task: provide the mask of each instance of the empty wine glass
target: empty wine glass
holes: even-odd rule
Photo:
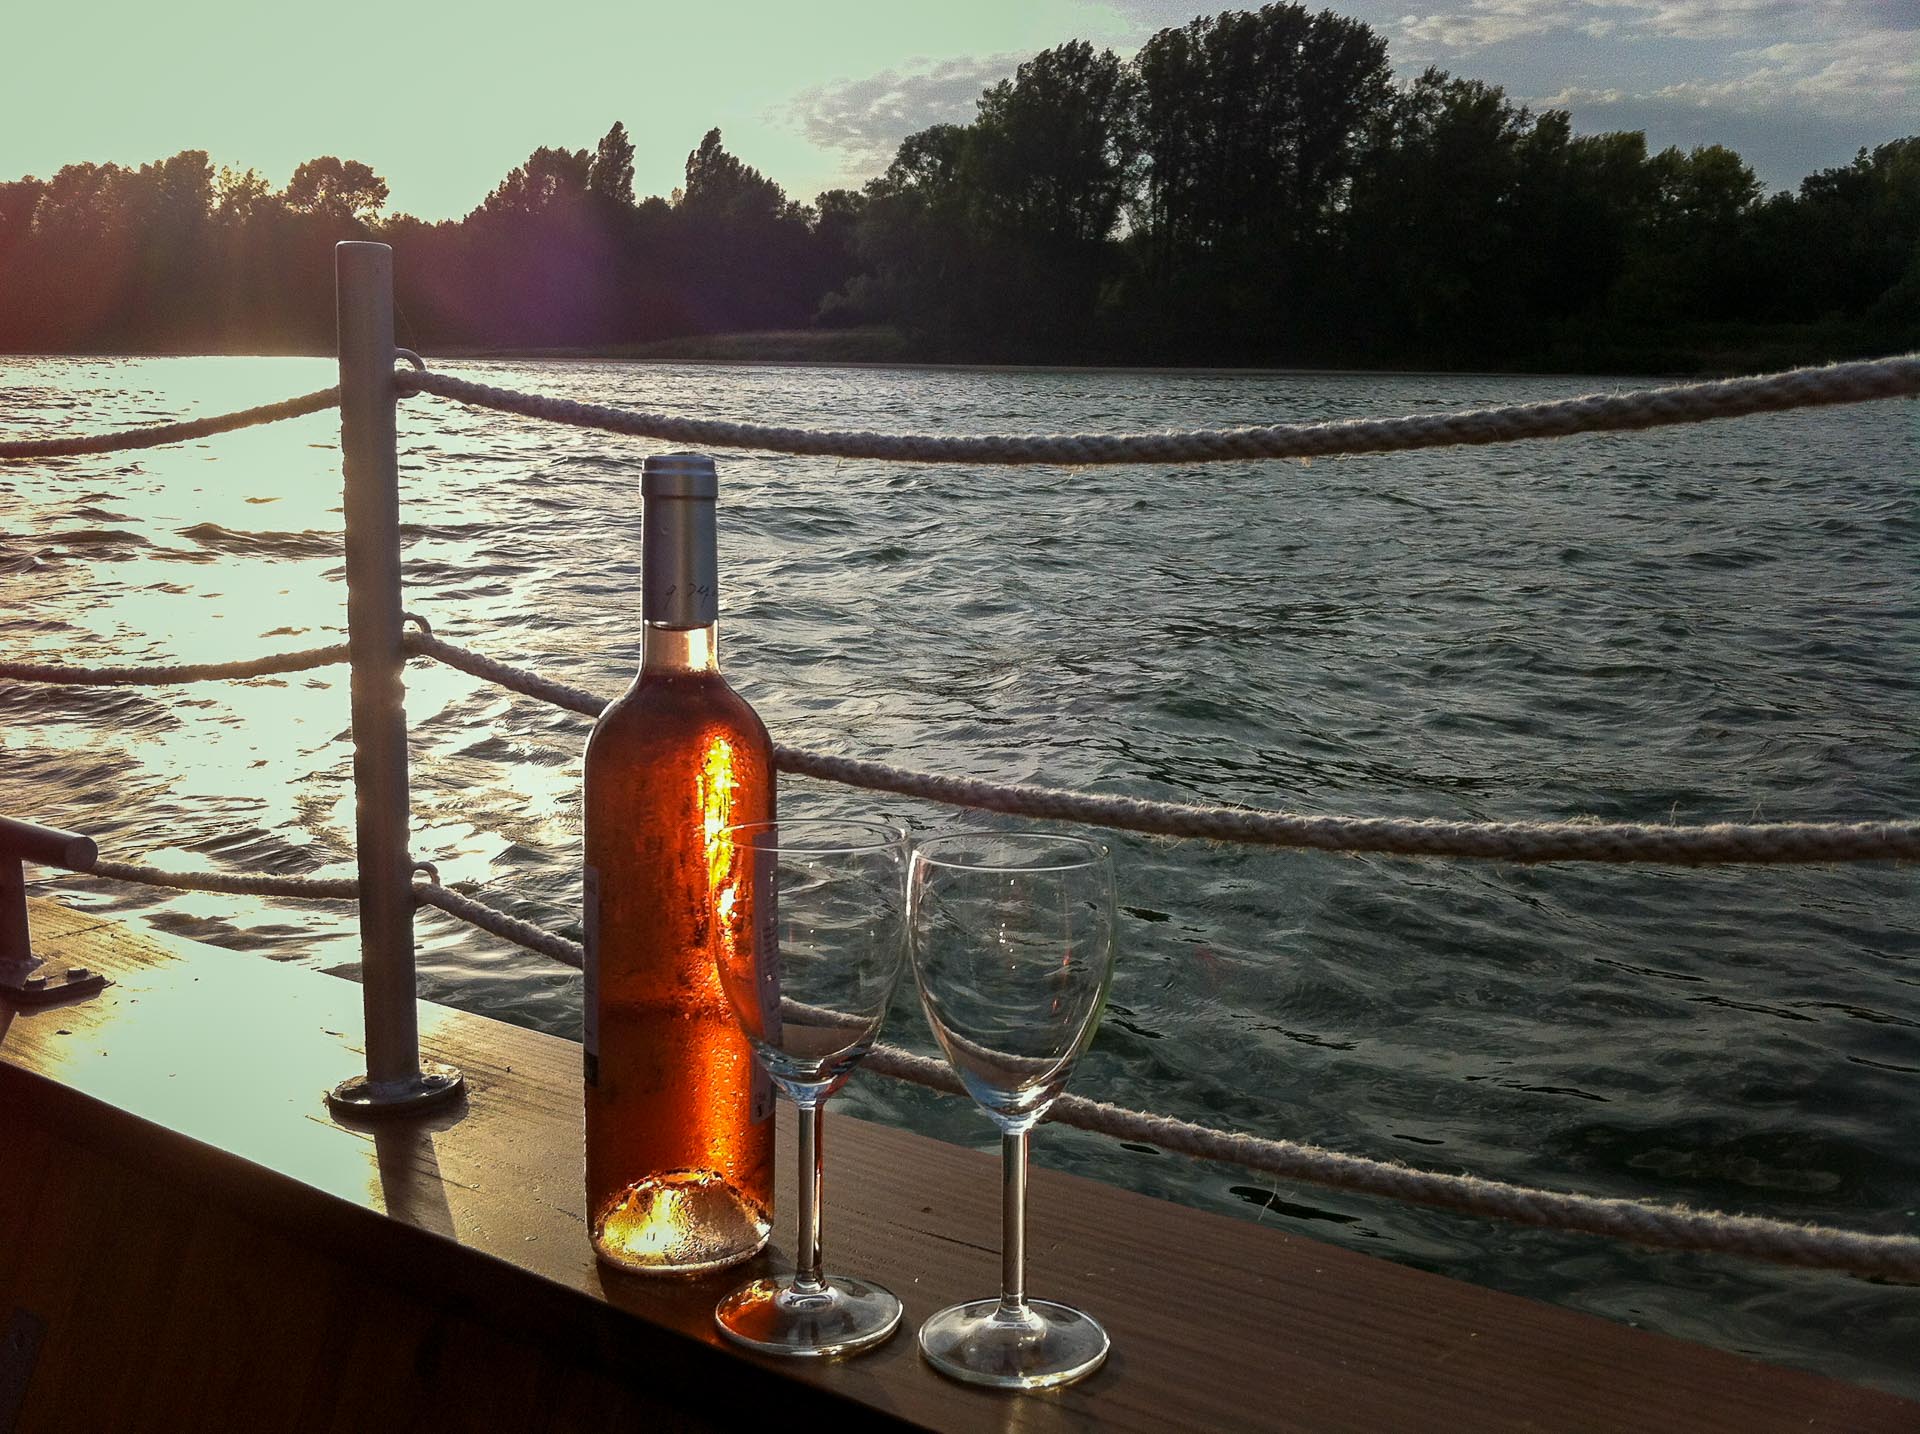
[[[818,1357],[850,1354],[882,1342],[897,1329],[902,1307],[894,1294],[871,1282],[821,1272],[822,1105],[872,1046],[905,965],[904,882],[908,838],[899,828],[878,822],[829,819],[791,819],[724,828],[709,841],[714,956],[722,987],[763,1068],[799,1109],[800,1223],[796,1268],[790,1278],[759,1278],[730,1293],[716,1306],[715,1320],[726,1338],[764,1353]]]
[[[908,885],[913,973],[934,1034],[971,1096],[1003,1132],[1003,1269],[1001,1297],[952,1305],[929,1318],[919,1332],[921,1352],[936,1369],[963,1382],[1032,1390],[1066,1384],[1094,1373],[1109,1353],[1109,1336],[1094,1319],[1065,1305],[1027,1298],[1024,1280],[1024,1218],[1028,1132],[1064,1088],[1074,1064],[1092,1040],[1111,977],[1114,954],[1114,890],[1109,853],[1097,842],[1036,832],[985,832],[938,837],[920,844],[913,854]]]

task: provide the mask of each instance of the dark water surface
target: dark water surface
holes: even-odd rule
[[[1005,471],[721,454],[724,665],[783,741],[954,773],[1156,797],[1352,814],[1683,821],[1911,818],[1920,808],[1920,432],[1913,404],[1893,402],[1652,433],[1305,464]],[[1534,1184],[1904,1233],[1920,1207],[1920,872],[1886,865],[1781,870],[1533,867],[1291,854],[1117,836],[1123,946],[1109,1018],[1074,1084],[1080,1093],[1250,1132]],[[332,641],[343,630],[337,418],[328,414],[170,449],[0,468],[0,652],[73,662],[210,661]],[[88,830],[109,856],[211,870],[351,873],[352,803],[344,668],[284,678],[155,690],[0,686],[0,809]],[[1727,1259],[1638,1251],[1298,1187],[1049,1127],[1034,1156],[1101,1179],[1615,1318],[1920,1396],[1920,1291]],[[611,695],[638,661],[639,444],[411,399],[401,409],[407,601],[448,638]],[[490,382],[586,399],[755,421],[941,432],[1131,430],[1438,411],[1620,387],[1578,379],[979,372],[541,363],[464,365]],[[429,664],[410,670],[415,853],[530,919],[577,934],[581,720]],[[318,360],[0,360],[0,427],[10,435],[123,426],[264,402],[332,381]],[[334,971],[358,959],[350,909],[63,881],[62,897],[186,936]],[[579,977],[427,911],[418,920],[427,997],[573,1036]],[[858,1077],[844,1108],[987,1146],[987,1122],[964,1104]],[[966,819],[942,809],[789,780],[784,810],[885,808],[924,834]],[[928,1050],[923,1020],[903,996],[890,1038]]]

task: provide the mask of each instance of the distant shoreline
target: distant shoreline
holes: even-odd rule
[[[421,350],[430,361],[661,363],[723,367],[756,366],[955,372],[1094,374],[1105,372],[1165,377],[1510,378],[1537,377],[1649,380],[1706,379],[1776,371],[1839,360],[1881,356],[1888,348],[1863,342],[1861,334],[1822,326],[1805,327],[1697,329],[1666,334],[1626,335],[1505,369],[1412,364],[1374,367],[1334,364],[1002,361],[932,357],[904,333],[884,328],[761,331],[687,336],[644,343],[567,346],[452,345]],[[218,351],[11,352],[0,357],[60,357],[100,360],[147,357],[334,357],[328,350],[255,348]]]
[[[1590,368],[1493,370],[1478,368],[1365,367],[1316,364],[1274,364],[1002,361],[928,358],[904,335],[889,329],[768,331],[684,337],[640,344],[542,347],[456,346],[439,351],[448,360],[669,363],[723,367],[750,366],[904,370],[909,371],[1089,374],[1105,372],[1170,377],[1513,377],[1536,376],[1587,377],[1648,377],[1649,370],[1624,368],[1612,373]],[[1698,376],[1689,370],[1668,370],[1665,377]]]
[[[1586,371],[1354,368],[1307,366],[1269,366],[1010,363],[912,360],[842,360],[772,358],[658,357],[635,358],[619,354],[569,351],[449,350],[439,356],[454,361],[620,363],[652,363],[723,368],[744,367],[839,368],[858,370],[903,370],[907,371],[1084,374],[1107,373],[1177,377],[1377,377],[1394,378],[1653,377],[1661,375],[1592,373]]]

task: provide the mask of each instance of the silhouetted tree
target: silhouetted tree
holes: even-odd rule
[[[634,147],[622,123],[617,120],[599,142],[589,169],[587,188],[603,200],[623,207],[633,205]]]
[[[684,187],[681,192],[680,206],[687,215],[746,224],[769,221],[782,217],[787,211],[787,199],[780,186],[724,149],[720,129],[709,129],[698,147],[687,155]]]
[[[604,209],[588,189],[593,160],[590,151],[541,146],[510,171],[465,222],[469,277],[476,284],[465,309],[468,323],[509,343],[556,345],[598,342],[617,330],[618,297],[613,274],[617,244]]]
[[[1920,345],[1920,137],[1888,142],[1768,199],[1742,158],[1721,145],[1651,154],[1638,132],[1574,137],[1565,112],[1528,113],[1495,86],[1431,70],[1394,89],[1380,37],[1360,22],[1287,3],[1161,30],[1130,63],[1077,40],[1037,54],[980,95],[975,119],[907,135],[882,176],[802,206],[707,131],[671,198],[633,196],[634,143],[616,121],[593,149],[537,148],[458,222],[385,215],[388,186],[367,164],[323,155],[300,164],[283,191],[194,149],[133,168],[82,163],[0,185],[0,349],[228,348],[325,350],[333,339],[332,246],[339,238],[384,237],[395,245],[402,342],[572,346],[731,330],[884,319],[909,331],[929,356],[1479,363],[1581,362],[1584,354],[1683,354],[1742,324],[1785,324],[1808,358]]]
[[[1301,313],[1297,292],[1326,254],[1330,225],[1343,206],[1364,137],[1377,122],[1390,96],[1385,41],[1363,23],[1325,11],[1314,15],[1298,4],[1271,4],[1256,12],[1227,12],[1157,33],[1136,59],[1141,87],[1139,125],[1147,169],[1137,224],[1148,286],[1141,314],[1183,346],[1270,346]]]
[[[1530,248],[1528,181],[1552,172],[1554,159],[1539,159],[1541,151],[1564,150],[1567,130],[1558,119],[1540,133],[1527,109],[1512,105],[1499,87],[1429,69],[1393,100],[1355,181],[1347,221],[1346,270],[1355,319],[1381,353],[1433,362],[1474,362],[1515,343],[1527,314],[1517,304]]]
[[[970,212],[985,254],[981,272],[991,280],[982,316],[991,319],[1011,346],[1024,349],[1042,341],[1056,345],[1082,338],[1094,319],[1100,290],[1112,276],[1118,255],[1110,241],[1133,186],[1137,146],[1134,126],[1135,82],[1130,70],[1112,53],[1078,41],[1042,53],[982,96],[966,149],[962,179],[970,193]]]
[[[992,330],[992,316],[979,313],[977,297],[985,257],[978,242],[963,174],[973,137],[969,127],[943,123],[908,135],[885,173],[868,183],[856,229],[856,249],[864,271],[836,298],[835,310],[858,317],[883,318],[907,327],[925,344],[941,346],[960,334]]]
[[[674,210],[673,249],[686,306],[685,321],[694,331],[711,332],[754,327],[787,327],[807,322],[816,300],[793,293],[787,276],[812,268],[812,233],[805,207],[790,203],[781,187],[725,149],[720,131],[713,128],[687,157],[684,186]]]
[[[1617,296],[1617,308],[1627,318],[1644,323],[1689,319],[1718,320],[1734,318],[1753,306],[1750,244],[1755,230],[1746,222],[1762,191],[1756,176],[1732,150],[1714,144],[1684,152],[1670,147],[1647,160],[1648,201],[1635,250]]]
[[[295,169],[283,194],[284,202],[295,212],[350,219],[371,219],[384,207],[389,194],[388,184],[364,163],[324,156],[303,162]]]
[[[1820,171],[1802,180],[1796,207],[1800,242],[1819,258],[1817,273],[1802,276],[1814,303],[1827,313],[1870,313],[1910,343],[1920,339],[1914,325],[1920,322],[1920,137],[1910,137],[1859,151],[1852,164]]]
[[[482,202],[475,214],[484,218],[525,219],[576,207],[588,192],[592,161],[588,151],[543,147],[535,149],[524,163],[514,168]]]

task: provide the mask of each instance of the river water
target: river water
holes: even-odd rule
[[[722,454],[723,665],[782,741],[937,771],[1154,797],[1332,813],[1654,821],[1910,818],[1920,807],[1920,423],[1898,401],[1659,432],[1340,461],[1182,468],[991,470]],[[1123,944],[1109,1017],[1073,1085],[1080,1093],[1239,1130],[1532,1184],[1902,1233],[1920,1209],[1920,871],[1887,865],[1775,870],[1509,866],[1282,853],[1116,836]],[[335,414],[147,452],[0,467],[0,648],[10,656],[89,663],[219,660],[334,641],[344,626]],[[353,811],[344,668],[167,690],[0,686],[0,810],[87,830],[112,857],[216,871],[350,874]],[[1034,1158],[1136,1189],[1640,1325],[1919,1396],[1920,1291],[1727,1259],[1657,1253],[1405,1208],[1044,1128]],[[638,660],[639,463],[648,446],[413,398],[401,406],[406,599],[442,636],[610,695]],[[1443,411],[1628,385],[1579,378],[1160,374],[548,363],[460,365],[483,381],[589,400],[751,421],[940,432],[1136,430]],[[409,670],[415,854],[527,918],[577,935],[582,720],[427,663]],[[0,429],[10,436],[123,427],[264,402],[332,382],[323,360],[0,358]],[[358,956],[350,909],[45,878],[68,901],[267,958],[351,973]],[[425,996],[577,1036],[579,977],[427,911],[418,919]],[[842,1107],[986,1147],[992,1130],[965,1104],[858,1076]],[[966,819],[939,808],[788,780],[782,810],[883,808],[924,834]],[[903,995],[889,1038],[930,1050],[922,1019]]]

